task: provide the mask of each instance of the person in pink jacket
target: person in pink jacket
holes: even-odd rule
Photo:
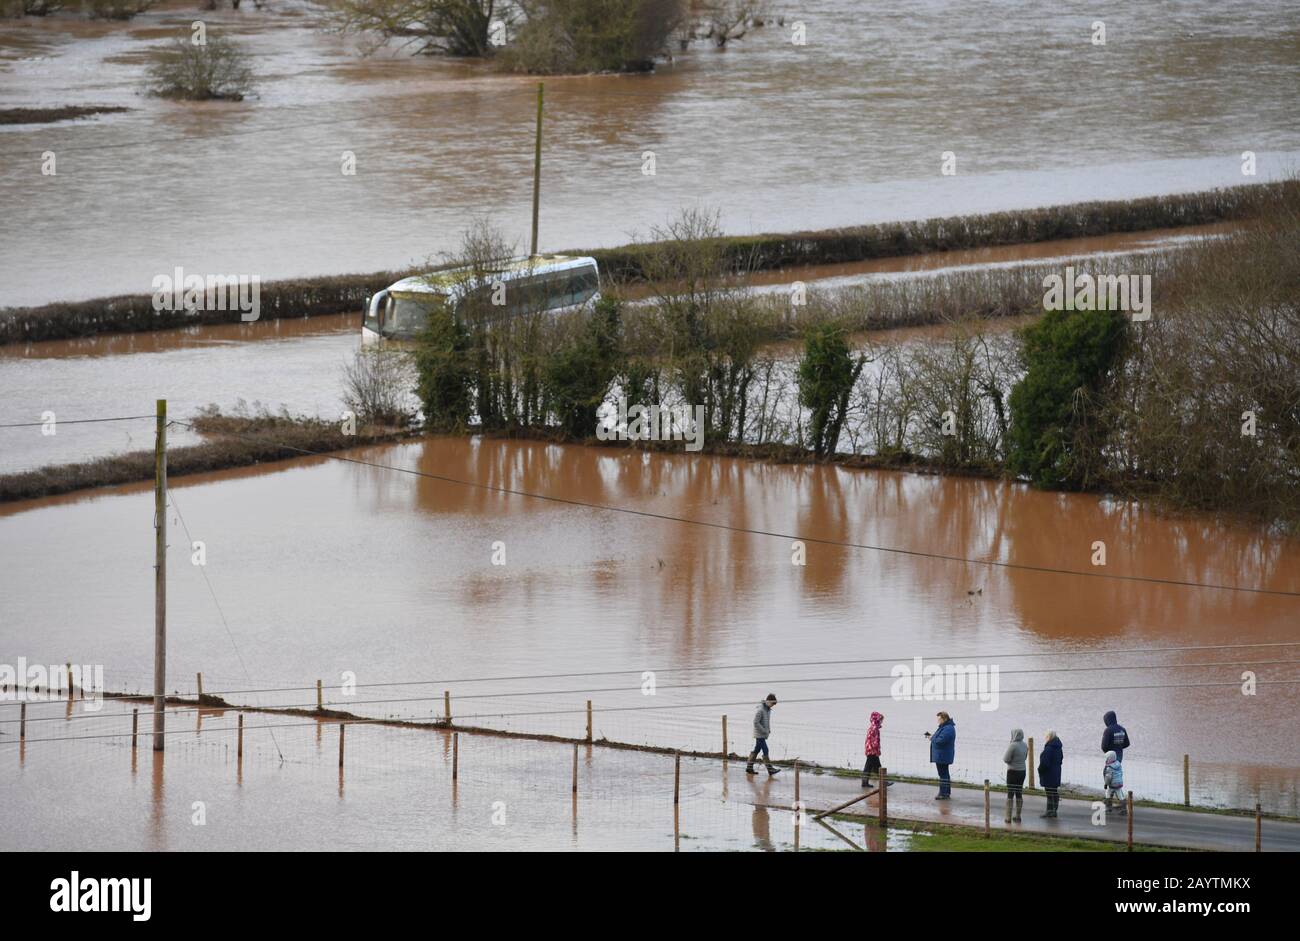
[[[881,751],[880,731],[885,716],[877,711],[872,711],[866,735],[864,750],[866,757],[861,784],[865,788],[871,785],[871,775],[873,771],[878,772],[881,767],[880,757]]]

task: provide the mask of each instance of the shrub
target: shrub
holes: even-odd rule
[[[813,329],[806,335],[804,353],[797,370],[800,404],[811,412],[809,436],[815,455],[820,459],[834,452],[848,410],[849,398],[865,365],[865,356],[860,355],[855,362],[840,328],[827,324]]]
[[[579,439],[593,437],[597,426],[597,412],[618,372],[620,359],[620,304],[612,298],[602,298],[594,312],[571,325],[574,336],[561,344],[544,360],[543,379],[550,411],[556,416],[561,432]]]
[[[151,93],[163,97],[196,101],[221,99],[239,101],[252,90],[253,76],[247,53],[240,44],[220,36],[208,35],[204,43],[196,44],[187,36],[177,37],[147,70]]]
[[[1104,433],[1095,426],[1100,410],[1099,400],[1121,352],[1128,316],[1120,311],[1092,310],[1048,311],[1041,320],[1021,330],[1023,375],[1010,394],[1009,469],[1014,473],[1027,476],[1038,487],[1072,489],[1088,487],[1101,461]]]
[[[541,74],[648,71],[654,69],[654,59],[666,52],[670,37],[680,24],[683,14],[681,0],[527,0],[522,4],[527,16],[510,44],[503,52],[502,61],[510,70]]]
[[[467,331],[450,310],[438,309],[430,318],[429,327],[418,343],[415,358],[418,381],[418,394],[423,405],[426,427],[438,431],[463,431],[468,427],[473,411],[474,373],[471,360],[471,340]]]

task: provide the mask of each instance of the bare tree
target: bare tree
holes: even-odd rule
[[[698,8],[698,23],[695,31],[697,36],[711,40],[715,46],[722,48],[729,42],[742,39],[751,28],[761,21],[762,0],[705,0]]]
[[[415,412],[413,395],[415,386],[415,370],[410,354],[404,351],[362,347],[344,367],[344,405],[362,421],[374,424],[405,426],[410,422]]]
[[[499,11],[496,0],[329,0],[336,21],[342,29],[372,33],[380,43],[396,40],[405,45],[413,45],[417,54],[444,53],[457,56],[482,57],[491,55],[494,50],[494,28],[505,31],[510,13]]]

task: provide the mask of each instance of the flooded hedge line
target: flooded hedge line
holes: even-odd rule
[[[1100,201],[998,213],[879,224],[792,234],[767,234],[724,238],[724,250],[736,267],[764,270],[848,262],[935,252],[1037,242],[1196,225],[1255,217],[1283,184],[1249,185],[1203,192],[1111,201]],[[591,252],[601,263],[602,273],[621,280],[635,280],[641,276],[651,244],[636,244]]]
[[[0,344],[76,338],[106,333],[131,333],[207,324],[241,322],[240,310],[207,310],[192,312],[184,310],[155,310],[152,295],[142,294],[53,303],[37,307],[0,309]],[[369,274],[326,276],[269,282],[259,285],[260,319],[289,319],[360,310],[366,296],[386,286],[409,272],[381,272]]]
[[[721,240],[721,251],[737,269],[772,269],[856,261],[933,252],[1196,225],[1251,218],[1281,184],[1258,184],[1204,192],[1115,201],[1091,202],[1020,211],[881,224],[802,233],[726,237]],[[151,294],[140,294],[0,310],[0,343],[63,339],[106,333],[127,333],[215,323],[240,322],[240,311],[155,311]],[[413,271],[391,271],[366,274],[325,276],[273,281],[260,284],[260,319],[306,317],[360,311],[365,297]],[[643,280],[649,255],[655,251],[655,242],[592,250],[574,249],[569,253],[594,255],[606,278],[618,281]]]
[[[210,409],[193,420],[194,429],[214,439],[196,445],[168,448],[168,478],[302,457],[301,451],[332,452],[375,443],[391,442],[413,434],[405,429],[359,427],[356,434],[344,435],[339,423],[281,415],[225,415]],[[51,496],[86,489],[153,480],[155,455],[150,451],[136,451],[80,463],[58,465],[0,476],[0,503]]]

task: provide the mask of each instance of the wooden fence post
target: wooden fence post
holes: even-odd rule
[[[340,736],[339,741],[339,757],[338,764],[340,769],[344,768],[344,757],[345,735],[346,725],[340,722],[339,727]]]
[[[318,679],[316,682],[317,702],[317,711],[323,711],[323,689],[322,680]]]
[[[1261,805],[1257,803],[1255,809],[1255,852],[1262,852],[1262,820]]]
[[[984,779],[984,834],[986,839],[990,837],[991,833],[990,826],[990,784],[989,779]]]
[[[237,749],[237,758],[242,760],[243,751],[244,729],[244,715],[241,711],[238,716]]]
[[[575,743],[573,747],[572,774],[572,794],[576,796],[578,789],[578,745]]]
[[[879,769],[878,777],[879,795],[878,807],[879,805],[879,826],[883,829],[887,828],[887,822],[888,818],[887,809],[888,780],[887,773],[887,768],[883,767]]]
[[[26,734],[26,715],[27,705],[25,701],[20,704],[20,740],[25,740]]]
[[[1189,755],[1185,753],[1183,761],[1183,780],[1184,800],[1183,802],[1185,806],[1190,806],[1190,785],[1189,762]]]
[[[453,733],[453,757],[452,778],[453,782],[458,781],[458,746],[459,732]]]
[[[592,700],[586,700],[586,740],[588,743],[592,742],[593,738]]]
[[[133,708],[132,717],[132,729],[131,746],[134,751],[137,747],[138,723],[138,716],[139,712],[138,708]]]
[[[196,673],[197,693],[197,699],[201,702],[204,696],[203,689],[202,672]]]
[[[680,762],[681,758],[680,752],[675,752],[675,759],[674,794],[673,801],[674,805],[679,804],[680,786],[680,772],[681,766]]]
[[[729,745],[727,723],[729,722],[725,713],[722,717],[722,755],[724,760],[728,757],[729,751]]]
[[[71,664],[70,662],[66,665],[67,675],[67,699],[69,702],[73,701],[73,684]]]
[[[1127,816],[1127,850],[1131,852],[1133,847],[1133,793],[1131,790],[1127,792],[1126,802]]]
[[[794,800],[797,805],[800,800],[800,768],[799,761],[797,758],[794,762]]]
[[[444,690],[444,714],[446,725],[452,725],[452,718],[450,694],[449,690]]]
[[[1027,759],[1028,781],[1028,788],[1032,790],[1035,786],[1034,740],[1031,735],[1028,740],[1028,754]]]

